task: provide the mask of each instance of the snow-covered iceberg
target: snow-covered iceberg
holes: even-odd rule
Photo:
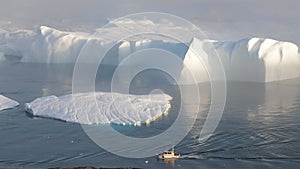
[[[49,96],[36,99],[30,103],[26,103],[25,106],[26,111],[31,113],[36,116],[46,117],[63,120],[64,121],[85,124],[111,124],[109,123],[127,125],[139,125],[143,123],[148,123],[155,120],[164,114],[168,113],[171,106],[169,101],[173,98],[166,94],[135,95],[129,95],[117,93],[91,92],[93,93],[80,93],[61,96],[60,97],[54,96]]]
[[[13,100],[2,95],[0,95],[0,111],[2,110],[9,109],[15,107],[19,105],[19,103]]]

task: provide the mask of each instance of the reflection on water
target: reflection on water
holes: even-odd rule
[[[205,144],[198,144],[196,137],[192,137],[197,134],[199,126],[202,126],[200,121],[196,129],[191,132],[192,140],[186,140],[179,146],[182,151],[188,150],[185,157],[195,159],[230,159],[253,160],[263,159],[271,161],[278,159],[285,160],[299,159],[300,155],[300,151],[296,147],[300,146],[298,133],[299,133],[300,87],[300,79],[264,84],[239,82],[228,82],[228,94],[226,106],[223,118],[217,130],[211,138]]]
[[[42,118],[33,118],[27,115],[22,109],[23,104],[31,101],[37,97],[54,94],[59,95],[71,93],[72,71],[73,65],[22,64],[2,64],[0,66],[0,93],[21,102],[21,107],[0,112],[0,148],[0,168],[43,168],[61,166],[81,166],[124,167],[161,168],[262,168],[270,167],[275,168],[295,168],[299,167],[300,151],[300,127],[299,123],[300,117],[300,79],[290,80],[265,84],[240,82],[228,82],[227,100],[222,120],[212,137],[204,143],[199,143],[198,138],[210,105],[210,95],[209,84],[200,84],[200,103],[194,103],[192,98],[184,99],[184,105],[186,109],[193,108],[200,106],[200,110],[196,123],[191,131],[183,141],[176,146],[176,151],[183,155],[183,159],[168,163],[157,161],[155,157],[143,159],[129,159],[116,156],[105,151],[93,143],[82,130],[80,125]],[[148,126],[134,127],[114,126],[116,130],[126,135],[142,138],[158,134],[167,129],[176,119],[179,106],[180,96],[178,96],[178,87],[156,83],[155,87],[163,90],[173,96],[172,109],[168,116],[164,117]],[[101,76],[96,79],[96,90],[109,91],[109,83]],[[133,93],[146,93],[155,88],[143,85],[139,82],[137,86],[131,88]],[[188,110],[186,121],[182,124],[184,129],[189,123]]]
[[[0,93],[5,95],[10,96],[15,99],[22,103],[28,102],[33,100],[34,98],[53,94],[60,95],[70,93],[71,88],[73,65],[67,64],[59,64],[61,65],[53,64],[25,63],[0,63],[0,86],[1,88]]]
[[[300,86],[299,80],[286,80],[288,81],[277,82],[266,84],[265,89],[263,100],[263,103],[260,104],[255,107],[253,107],[253,110],[249,109],[249,111],[252,111],[257,112],[257,116],[261,116],[266,121],[272,121],[272,117],[276,119],[276,115],[286,115],[290,112],[299,108],[299,96],[300,90],[299,86]],[[258,114],[262,112],[267,112],[263,114]]]

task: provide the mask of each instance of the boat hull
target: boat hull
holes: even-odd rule
[[[164,154],[160,154],[159,156],[158,154],[158,159],[164,160],[165,159],[179,159],[180,157],[180,155],[172,155]]]

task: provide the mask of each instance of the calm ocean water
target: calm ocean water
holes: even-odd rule
[[[37,97],[45,96],[53,94],[60,95],[71,93],[72,83],[72,66],[61,64],[54,65],[40,64],[8,63],[0,63],[0,94],[7,96],[22,104],[18,107],[0,112],[0,168],[40,168],[78,166],[113,167],[169,168],[189,169],[194,168],[300,168],[300,79],[289,80],[265,84],[240,82],[228,82],[227,100],[222,120],[212,137],[204,143],[199,144],[198,137],[209,106],[209,85],[200,85],[201,91],[201,111],[198,116],[196,123],[190,133],[176,147],[176,151],[183,155],[183,159],[168,162],[158,161],[156,157],[141,159],[130,159],[117,156],[103,150],[89,139],[79,124],[68,123],[51,119],[32,117],[23,110],[24,103],[30,102]],[[162,132],[169,127],[177,116],[178,104],[179,99],[174,86],[164,84],[152,83],[152,87],[146,86],[132,87],[132,93],[146,93],[158,87],[173,96],[172,109],[168,116],[161,119],[148,126],[137,127],[127,126],[112,126],[123,134],[135,137],[148,137]],[[97,90],[108,91],[109,81],[102,80],[103,77],[99,76],[96,81]],[[157,76],[152,78],[162,78]],[[147,84],[151,83],[150,79]]]

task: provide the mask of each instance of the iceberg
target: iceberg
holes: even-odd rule
[[[156,48],[165,50],[175,54],[183,60],[184,67],[181,74],[185,75],[186,69],[195,70],[199,83],[210,81],[208,73],[214,67],[218,53],[225,72],[227,80],[240,81],[271,82],[299,77],[300,73],[298,69],[300,65],[300,56],[298,46],[294,43],[265,38],[248,38],[235,41],[224,41],[202,40],[194,38],[189,42],[184,43],[172,41],[147,38],[142,39],[136,38],[128,39],[120,41],[113,41],[120,32],[116,31],[117,24],[124,24],[128,26],[132,22],[118,23],[114,26],[102,28],[95,32],[99,32],[96,37],[92,33],[78,32],[69,32],[57,30],[46,26],[41,26],[36,33],[25,31],[20,31],[16,33],[8,33],[4,31],[0,32],[0,60],[11,58],[21,59],[21,62],[60,63],[74,63],[79,55],[84,45],[86,53],[84,57],[85,62],[94,64],[95,58],[99,58],[99,53],[103,52],[108,46],[114,45],[113,49],[107,54],[102,63],[115,66],[119,64],[124,58],[137,51],[149,48]],[[207,54],[198,56],[192,51],[199,51],[204,52]],[[149,26],[154,25],[146,22]],[[201,60],[197,59],[196,57],[201,57]],[[187,77],[181,77],[182,80]]]
[[[14,31],[10,31],[2,30],[0,28],[0,52],[2,56],[2,59],[0,57],[0,60],[6,59],[7,60],[20,60],[23,56],[27,54],[35,38],[37,37],[35,32],[30,30],[19,29]]]
[[[226,72],[228,79],[233,80],[250,81],[267,82],[276,81],[294,78],[299,77],[300,75],[299,69],[300,65],[300,57],[299,50],[298,46],[294,44],[289,42],[279,41],[271,39],[259,38],[250,38],[246,39],[243,39],[234,43],[230,42],[219,42],[213,43],[220,56]]]
[[[65,32],[44,26],[41,26],[38,31],[32,43],[27,52],[22,59],[23,62],[28,62],[51,63],[68,63],[75,62],[78,55],[83,45],[87,42],[89,38],[89,34],[85,33],[75,32]]]
[[[171,108],[170,101],[172,97],[166,94],[135,95],[131,95],[116,93],[94,92],[82,93],[72,94],[56,97],[58,96],[49,96],[38,98],[31,102],[25,104],[26,111],[33,114],[34,116],[38,116],[57,119],[69,122],[84,124],[108,124],[133,125],[140,125],[143,123],[150,123],[163,115],[168,113],[169,109]]]
[[[166,50],[183,57],[186,50],[185,46],[180,44],[167,42],[160,40],[151,39],[135,40],[123,40],[119,42],[114,41],[109,38],[104,36],[102,37],[97,35],[106,30],[109,31],[103,34],[114,33],[113,28],[107,28],[104,30],[96,30],[100,32],[95,35],[89,33],[81,32],[68,32],[56,30],[56,29],[44,26],[41,26],[38,31],[27,53],[25,53],[21,61],[24,62],[55,63],[74,63],[85,45],[85,50],[88,50],[88,54],[86,56],[85,63],[90,63],[94,64],[95,58],[99,57],[99,53],[104,52],[103,49],[105,49],[112,44],[114,44],[113,48],[107,55],[109,56],[104,58],[103,63],[109,65],[116,65],[120,63],[124,58],[130,54],[142,49],[149,48],[158,48]]]
[[[0,111],[7,109],[9,109],[15,107],[19,105],[19,103],[13,100],[2,95],[0,95]]]
[[[194,37],[184,58],[184,66],[195,72],[197,80],[200,82],[210,81],[208,73],[216,64],[218,55],[223,66],[227,80],[236,81],[270,82],[296,78],[300,76],[299,68],[300,66],[300,55],[298,46],[292,43],[262,38],[249,38],[236,41],[221,42],[208,40],[202,41]],[[223,80],[221,79],[211,79],[214,80]],[[199,56],[200,53],[206,53],[201,55]]]

